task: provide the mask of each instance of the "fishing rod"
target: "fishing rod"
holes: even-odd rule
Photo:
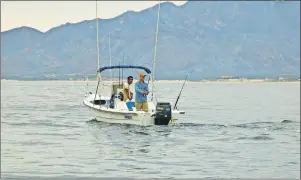
[[[181,93],[182,91],[188,76],[187,74],[186,77],[181,89],[177,99],[174,106],[174,110],[178,108],[176,107],[179,99],[181,95]]]
[[[122,81],[122,86],[123,84],[123,69],[121,69],[122,73],[121,77]],[[123,60],[122,65],[124,65],[124,52],[123,55]]]
[[[119,64],[119,80],[118,85],[119,83],[119,89],[120,87],[120,61]]]
[[[97,89],[96,90],[94,99],[94,103],[95,105],[95,101],[98,90],[99,85],[100,81],[100,79],[98,79]]]
[[[86,87],[86,94],[88,94],[88,88],[89,90],[88,85],[88,76],[86,74],[85,78],[86,84],[87,82]]]

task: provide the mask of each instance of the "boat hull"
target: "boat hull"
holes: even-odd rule
[[[90,111],[92,111],[97,120],[100,121],[111,123],[124,124],[132,124],[144,126],[154,125],[154,119],[150,114],[144,113],[146,114],[128,113],[114,113],[101,110],[97,110],[93,108],[90,108]]]
[[[132,124],[136,125],[145,126],[155,125],[155,123],[153,113],[140,112],[123,111],[125,112],[115,111],[105,107],[101,107],[97,105],[90,104],[84,101],[84,104],[89,107],[89,109],[92,113],[96,119],[96,120],[110,123],[127,124]]]
[[[99,121],[110,123],[125,124],[131,124],[143,126],[148,126],[155,125],[155,112],[134,111],[130,111],[126,110],[122,111],[109,108],[106,106],[96,105],[90,102],[95,98],[96,100],[101,99],[108,99],[108,97],[101,97],[97,96],[96,99],[94,94],[93,94],[89,96],[82,102],[85,106],[89,107],[90,112],[94,115],[94,118]],[[178,119],[180,115],[184,114],[186,112],[176,110],[172,110],[172,118],[169,124],[174,124],[174,120]]]

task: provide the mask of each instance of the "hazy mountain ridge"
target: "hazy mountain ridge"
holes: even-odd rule
[[[224,75],[245,76],[277,76],[281,74],[287,74],[300,75],[300,2],[219,2],[193,1],[178,7],[171,3],[161,3],[161,12],[159,30],[156,68],[157,78],[170,79],[182,78],[186,72],[193,73],[191,77],[198,78]],[[67,23],[43,33],[35,29],[27,27],[18,28],[1,33],[1,76],[22,75],[20,76],[32,75],[55,74],[59,75],[76,73],[89,74],[95,74],[97,65],[95,20],[88,20],[78,23]],[[112,64],[118,64],[124,52],[126,64],[144,65],[151,68],[153,59],[157,12],[158,5],[151,8],[138,12],[131,11],[112,19],[99,19],[99,30],[101,66],[109,65],[108,33],[111,33]]]

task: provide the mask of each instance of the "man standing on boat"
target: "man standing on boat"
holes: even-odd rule
[[[148,84],[144,82],[145,77],[146,75],[142,73],[140,73],[139,76],[139,81],[135,83],[135,90],[136,94],[135,99],[135,106],[137,111],[142,110],[146,112],[148,112],[148,109],[147,96],[149,93]]]
[[[124,83],[123,90],[124,97],[124,101],[131,100],[132,100],[133,96],[132,98],[133,95],[131,85],[133,81],[133,77],[132,76],[128,76],[127,81],[127,83]]]

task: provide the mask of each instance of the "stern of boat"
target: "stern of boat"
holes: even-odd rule
[[[185,116],[185,111],[177,110],[172,110],[172,120],[175,120],[173,121],[178,120],[182,117],[183,117],[184,114]]]

